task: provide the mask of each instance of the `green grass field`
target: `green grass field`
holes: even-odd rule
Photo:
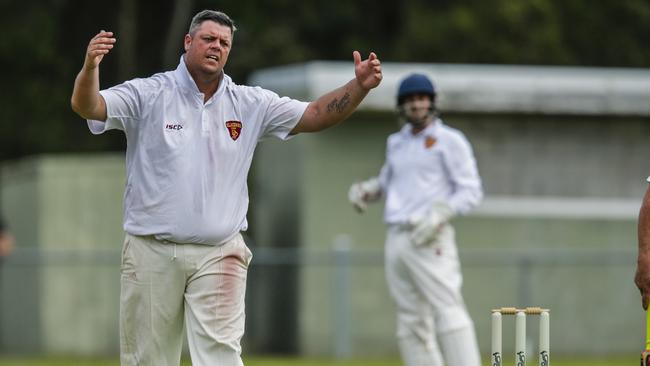
[[[245,366],[401,366],[400,360],[364,360],[344,361],[322,360],[294,358],[245,358]],[[53,359],[35,359],[4,358],[0,356],[0,366],[119,366],[119,361],[114,359],[109,360],[89,359],[65,359],[61,358]],[[551,359],[552,366],[601,366],[638,365],[638,356],[631,356],[626,358],[608,359]],[[181,366],[191,366],[190,361],[185,361]],[[528,364],[532,365],[537,363],[533,360],[529,360]],[[506,359],[503,364],[508,365],[510,360]]]

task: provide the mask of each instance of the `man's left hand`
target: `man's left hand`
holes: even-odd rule
[[[353,55],[355,67],[355,72],[356,80],[363,89],[368,90],[377,87],[380,83],[383,77],[381,69],[381,63],[374,52],[371,52],[368,59],[362,61],[360,53],[354,50]]]

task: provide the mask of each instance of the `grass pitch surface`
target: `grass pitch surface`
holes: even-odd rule
[[[401,362],[397,359],[393,360],[358,360],[344,361],[322,360],[295,358],[269,358],[252,357],[243,359],[246,366],[402,366]],[[0,356],[0,366],[119,366],[119,360],[113,359],[106,360],[96,359],[30,358],[7,358]],[[632,355],[624,358],[590,359],[567,359],[555,358],[551,359],[553,366],[601,366],[624,365],[637,365],[639,361],[639,355]],[[181,366],[191,366],[190,361],[184,361]],[[509,364],[507,358],[504,364]],[[484,365],[488,366],[488,362],[484,362]],[[533,359],[528,362],[532,364]]]

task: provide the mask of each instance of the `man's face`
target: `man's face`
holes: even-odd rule
[[[432,101],[430,96],[426,94],[414,94],[412,95],[406,96],[402,105],[407,121],[414,124],[421,124],[426,123],[429,117],[432,105]]]
[[[232,33],[230,27],[211,21],[204,21],[197,29],[193,35],[187,34],[184,40],[184,46],[186,53],[185,60],[188,70],[200,73],[206,76],[219,76],[223,69],[227,61],[232,44]]]

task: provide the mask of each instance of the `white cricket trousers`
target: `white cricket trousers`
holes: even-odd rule
[[[193,366],[242,366],[240,341],[243,335],[245,319],[245,294],[247,271],[252,255],[240,234],[222,245],[178,244],[160,241],[150,236],[143,237],[126,234],[122,252],[121,272],[120,327],[121,366],[179,366],[181,357],[183,328],[185,324],[190,354]]]
[[[407,228],[395,225],[389,226],[387,233],[385,255],[386,276],[389,289],[397,308],[397,337],[401,355],[406,366],[481,366],[480,354],[472,321],[466,309],[461,293],[462,277],[453,228],[447,224],[433,243],[417,246],[410,239],[411,231]],[[446,363],[442,361],[444,355]]]

